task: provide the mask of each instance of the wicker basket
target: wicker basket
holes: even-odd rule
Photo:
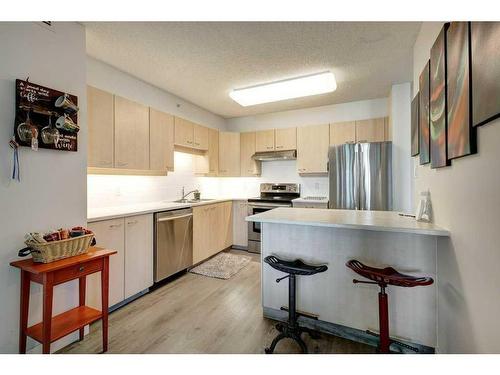
[[[31,250],[31,254],[34,262],[43,263],[49,263],[58,260],[86,253],[88,250],[94,237],[94,233],[68,239],[43,243],[27,241],[25,243]]]

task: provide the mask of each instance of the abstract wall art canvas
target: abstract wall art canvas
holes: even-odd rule
[[[419,110],[418,112],[419,106],[419,94],[417,94],[411,103],[411,156],[417,156],[419,153]]]
[[[472,101],[473,121],[474,126],[482,125],[500,116],[500,22],[472,22],[470,26],[471,30],[472,85],[472,91],[473,97]]]
[[[428,61],[419,77],[419,148],[420,153],[419,158],[421,166],[430,162],[430,144],[429,113],[429,100],[430,94],[429,89],[430,67],[430,62]]]
[[[447,84],[448,128],[447,132],[448,154],[448,159],[452,159],[475,153],[476,151],[476,134],[475,130],[472,126],[472,120],[470,108],[472,99],[470,81],[470,43],[469,22],[452,22],[448,28],[447,37]]]
[[[447,107],[446,84],[446,32],[448,24],[445,24],[441,30],[434,44],[431,49],[430,57],[430,148],[431,168],[437,168],[446,166],[450,164],[447,157]]]

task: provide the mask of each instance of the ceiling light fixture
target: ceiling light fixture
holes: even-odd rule
[[[243,107],[266,103],[321,94],[327,93],[335,91],[337,87],[335,77],[333,73],[328,71],[274,82],[233,90],[228,95]]]

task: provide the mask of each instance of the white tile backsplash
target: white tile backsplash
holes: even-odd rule
[[[241,198],[247,198],[259,195],[259,185],[263,182],[301,183],[302,196],[312,195],[317,196],[328,196],[328,177],[302,177],[297,174],[295,160],[282,161],[262,162],[262,177],[236,177],[232,178],[200,177],[195,176],[193,172],[193,158],[190,154],[175,152],[174,156],[175,172],[169,172],[168,176],[126,176],[104,175],[88,175],[87,179],[88,201],[88,208],[109,207],[140,203],[179,199],[183,185],[187,191],[197,188],[201,190],[202,197],[215,198],[224,198],[228,197]]]

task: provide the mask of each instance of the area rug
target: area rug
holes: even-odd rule
[[[250,257],[223,252],[197,266],[190,270],[189,272],[205,276],[222,279],[229,279],[250,263],[251,259]]]

